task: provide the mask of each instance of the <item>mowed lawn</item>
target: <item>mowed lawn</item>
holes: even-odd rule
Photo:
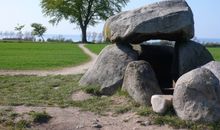
[[[213,56],[216,61],[220,61],[220,47],[208,47],[208,49]]]
[[[3,70],[34,70],[53,69],[65,67],[78,65],[89,60],[89,56],[88,56],[75,44],[52,43],[0,43],[0,69]]]
[[[107,46],[109,44],[86,44],[85,47],[86,47],[94,53],[99,54],[103,48]]]

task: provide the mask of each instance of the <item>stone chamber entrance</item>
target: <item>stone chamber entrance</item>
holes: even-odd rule
[[[143,60],[148,62],[151,66],[155,73],[160,87],[162,91],[162,93],[167,94],[173,94],[173,90],[176,80],[179,78],[178,73],[178,59],[176,55],[178,54],[175,50],[175,43],[174,43],[170,41],[162,41],[160,42],[153,42],[150,44],[146,42],[140,45],[139,50],[138,48],[139,54],[139,60]]]

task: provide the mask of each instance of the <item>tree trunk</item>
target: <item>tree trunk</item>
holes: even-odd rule
[[[82,43],[87,43],[87,26],[83,26],[85,27],[81,27],[82,35]]]
[[[43,37],[42,35],[41,38],[43,41],[44,43],[45,41]]]

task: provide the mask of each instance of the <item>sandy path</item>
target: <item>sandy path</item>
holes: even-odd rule
[[[88,55],[90,56],[91,60],[89,62],[79,65],[80,66],[69,67],[57,70],[0,70],[0,75],[12,75],[10,76],[19,75],[34,75],[39,76],[56,75],[63,75],[76,74],[80,74],[85,73],[88,68],[94,63],[97,57],[97,55],[85,47],[84,46],[83,44],[79,44],[78,46]]]
[[[16,106],[14,107],[10,107],[14,112],[22,114],[23,113],[27,113],[31,111],[36,111],[41,112],[46,111],[52,118],[48,123],[40,125],[32,126],[31,129],[34,130],[173,130],[172,128],[166,125],[164,126],[150,125],[144,126],[137,122],[140,121],[145,121],[150,120],[146,117],[140,117],[138,116],[134,113],[127,113],[116,116],[109,113],[108,115],[103,116],[95,114],[91,112],[82,111],[78,108],[70,108],[48,107],[34,107],[20,106]],[[103,128],[94,128],[94,124],[99,124]],[[7,107],[3,106],[0,106],[0,109],[4,108],[8,108]]]

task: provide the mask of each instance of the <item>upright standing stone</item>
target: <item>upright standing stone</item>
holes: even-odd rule
[[[178,70],[179,76],[180,76],[190,71],[191,70],[201,66],[209,62],[214,60],[212,56],[208,50],[202,45],[193,41],[189,41],[185,42],[177,42],[176,44],[176,48],[174,49],[177,49],[176,52],[178,62]]]
[[[81,86],[86,86],[90,85],[101,86],[101,91],[102,93],[107,95],[111,95],[120,87],[121,87],[126,67],[127,66],[129,62],[134,61],[138,59],[138,53],[134,51],[130,45],[126,44],[114,44],[108,46],[102,50],[102,51],[99,55],[94,65],[89,68],[89,69],[83,76],[79,82]]]
[[[126,69],[126,70],[122,87],[122,89],[127,91],[132,98],[138,103],[143,104],[141,105],[146,105],[150,106],[151,105],[150,100],[151,100],[151,96],[155,94],[161,94],[161,91],[157,80],[155,76],[155,74],[150,65],[150,64],[145,61],[136,61],[129,63]]]
[[[140,43],[147,40],[154,39],[161,39],[174,41],[181,40],[188,40],[194,37],[194,26],[193,13],[188,5],[185,0],[166,0],[142,7],[134,10],[122,12],[116,15],[111,17],[107,20],[105,25],[104,30],[105,39],[112,41],[110,42],[125,43]]]

